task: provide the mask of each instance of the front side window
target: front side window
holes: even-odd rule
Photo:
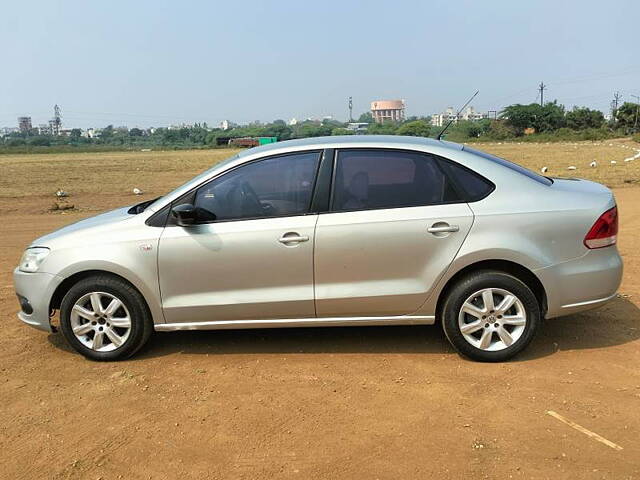
[[[462,201],[451,183],[437,163],[434,157],[423,153],[389,150],[345,150],[339,152],[336,167],[332,206],[333,211],[345,211],[432,205]]]
[[[200,187],[195,194],[194,205],[198,210],[200,217],[206,220],[228,220],[282,216],[304,214],[309,210],[320,152],[305,152],[268,158],[241,166]]]

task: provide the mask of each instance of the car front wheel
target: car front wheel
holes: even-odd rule
[[[531,341],[538,327],[541,315],[538,300],[529,287],[519,279],[507,273],[495,271],[478,271],[462,279],[449,291],[442,309],[442,324],[447,337],[456,350],[469,358],[480,361],[493,362],[508,360],[523,350]]]
[[[119,360],[129,357],[145,344],[153,330],[153,324],[144,299],[138,291],[125,281],[117,277],[106,275],[96,275],[81,280],[70,289],[62,300],[60,311],[61,330],[68,343],[77,351],[89,359],[101,361]]]

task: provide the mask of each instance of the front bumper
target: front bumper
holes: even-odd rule
[[[546,318],[550,318],[573,314],[599,307],[614,298],[621,282],[623,269],[622,260],[615,246],[591,250],[581,257],[534,271],[544,286],[547,296],[547,311]]]
[[[50,301],[56,289],[63,280],[60,276],[41,272],[31,273],[25,273],[16,268],[13,274],[14,285],[16,294],[28,301],[30,308],[23,308],[18,314],[18,318],[23,322],[35,328],[49,332],[52,331],[49,314],[49,309]],[[31,313],[26,313],[31,309]]]

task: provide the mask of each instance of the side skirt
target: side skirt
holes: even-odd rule
[[[215,321],[186,323],[172,323],[156,324],[154,327],[156,331],[197,330],[246,329],[265,328],[323,327],[338,326],[372,326],[395,325],[431,325],[435,323],[435,316],[389,316],[387,317],[339,317],[317,318],[285,319],[253,320]]]

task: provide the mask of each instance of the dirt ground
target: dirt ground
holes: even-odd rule
[[[128,193],[134,182],[99,174],[109,167],[98,161],[89,170],[84,162],[64,162],[66,172],[48,185],[44,176],[35,190],[17,160],[0,160],[0,369],[0,479],[166,479],[349,478],[365,479],[462,478],[640,479],[640,186],[615,189],[621,214],[620,247],[626,265],[620,297],[598,311],[547,321],[527,351],[513,362],[481,365],[461,358],[451,350],[438,327],[383,327],[160,333],[134,359],[117,363],[93,363],[72,352],[58,333],[49,335],[20,324],[15,315],[18,308],[10,275],[25,246],[36,237],[55,228],[113,206],[134,203],[138,198]],[[60,186],[70,190],[79,211],[64,214],[46,212]],[[546,414],[550,409],[623,447],[615,450]],[[164,184],[165,190],[202,168],[190,164]],[[161,184],[145,187],[145,176],[139,175],[140,186],[149,197],[160,193]],[[152,163],[147,173],[166,174]],[[92,179],[88,184],[83,178],[88,169]]]

